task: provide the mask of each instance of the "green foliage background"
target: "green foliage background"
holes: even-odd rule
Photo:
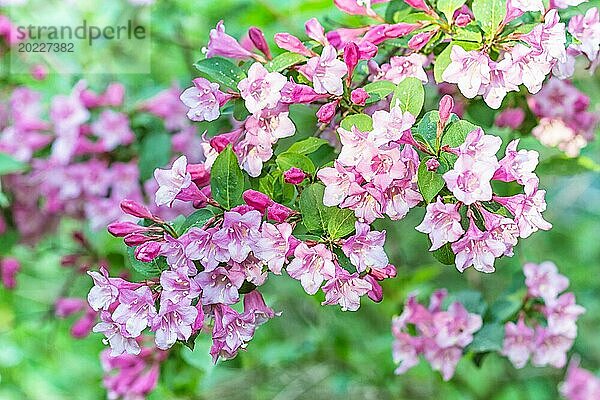
[[[173,348],[170,361],[163,367],[161,383],[150,399],[435,399],[549,400],[558,398],[557,383],[563,378],[563,371],[530,367],[517,371],[503,358],[493,355],[486,358],[481,369],[466,359],[460,362],[454,381],[446,383],[424,362],[403,376],[394,376],[391,354],[390,320],[398,313],[407,294],[417,289],[426,297],[434,288],[447,287],[453,292],[475,287],[491,302],[515,281],[522,281],[521,266],[523,262],[554,261],[571,280],[571,288],[588,311],[579,321],[580,333],[573,351],[581,355],[583,365],[594,371],[600,370],[600,342],[597,335],[600,327],[600,179],[597,173],[583,173],[572,176],[542,175],[542,186],[548,189],[548,210],[545,217],[555,225],[552,231],[538,233],[521,243],[514,258],[499,260],[496,274],[485,275],[469,271],[462,276],[452,267],[441,266],[427,251],[427,238],[413,229],[422,220],[423,210],[414,211],[407,219],[395,223],[383,222],[377,227],[388,231],[387,249],[393,263],[398,267],[398,278],[386,282],[384,303],[376,304],[366,301],[357,313],[343,313],[336,307],[321,307],[318,299],[307,296],[298,283],[285,276],[270,278],[263,290],[268,303],[284,313],[259,329],[247,352],[242,352],[235,360],[212,365],[208,356],[209,338],[199,337],[194,353],[179,345]],[[25,262],[16,291],[0,290],[0,399],[99,399],[104,397],[98,354],[103,347],[100,336],[93,334],[84,340],[74,340],[68,335],[73,319],[59,321],[52,317],[52,302],[58,294],[83,295],[92,283],[86,279],[71,279],[70,272],[59,264],[60,257],[72,247],[68,233],[79,226],[72,222],[64,222],[58,235],[45,241],[34,249],[18,247],[12,252]],[[133,104],[176,81],[185,86],[197,74],[190,65],[201,56],[201,47],[207,43],[209,29],[224,18],[228,32],[239,38],[250,24],[263,28],[268,39],[281,30],[301,34],[304,21],[315,15],[326,24],[354,20],[333,9],[331,0],[236,0],[202,1],[193,0],[157,1],[152,12],[153,55],[151,75],[95,76],[85,77],[92,87],[102,88],[107,82],[117,78],[128,86],[128,103]],[[66,92],[79,77],[57,75],[42,83],[28,82],[48,94]],[[582,71],[575,79],[576,85],[591,96],[594,106],[600,107],[600,80]],[[120,241],[102,234],[94,236],[94,246],[119,263]],[[600,163],[600,145],[597,141],[583,151],[586,156]],[[552,152],[542,148],[533,140],[524,140],[523,147],[536,148],[546,155]],[[0,255],[9,245],[6,235],[0,245]],[[199,128],[216,130],[215,124]],[[501,136],[508,133],[495,130]]]

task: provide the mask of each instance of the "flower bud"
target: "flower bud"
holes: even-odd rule
[[[518,129],[523,123],[525,119],[525,113],[522,109],[518,108],[514,108],[510,109],[507,109],[501,112],[497,117],[495,121],[495,125],[499,127],[506,127],[510,128],[514,130]]]
[[[408,45],[409,48],[415,51],[419,51],[432,39],[434,35],[438,33],[438,29],[435,29],[430,31],[426,32],[419,33],[415,35],[409,40]]]
[[[359,61],[359,48],[357,44],[353,42],[348,42],[344,48],[343,58],[348,70],[347,74],[347,78],[349,82],[351,82],[353,73]]]
[[[207,186],[210,182],[210,173],[207,169],[204,163],[198,164],[187,164],[186,172],[190,173],[192,181],[199,187]]]
[[[156,240],[159,238],[157,237],[149,236],[139,233],[134,233],[124,237],[124,241],[126,245],[131,247],[140,245],[147,242]]]
[[[307,35],[312,39],[324,45],[328,43],[328,42],[325,36],[324,28],[316,18],[312,18],[305,23],[305,27]]]
[[[460,13],[455,17],[454,22],[457,27],[464,27],[469,24],[472,20],[471,16],[468,14],[464,13]]]
[[[337,106],[339,102],[337,99],[320,107],[316,114],[320,122],[328,124],[332,121],[336,113]]]
[[[47,77],[48,73],[47,69],[44,65],[40,64],[35,64],[30,70],[30,72],[33,78],[37,80],[43,80]]]
[[[428,13],[431,11],[431,10],[424,0],[404,0],[406,4],[416,9],[424,11]]]
[[[371,288],[367,293],[368,297],[373,301],[378,303],[382,301],[383,299],[383,290],[381,286],[378,282],[374,277],[370,275],[367,275],[362,278],[371,284]]]
[[[440,164],[438,160],[434,158],[431,158],[426,161],[426,166],[428,171],[433,172],[437,171],[437,170],[440,166]]]
[[[368,41],[363,41],[359,46],[359,59],[362,60],[369,60],[373,58],[377,55],[378,51],[378,47],[372,43]]]
[[[18,260],[14,258],[6,258],[0,261],[0,273],[2,282],[4,286],[8,289],[12,289],[16,287],[16,276],[21,267],[21,266]]]
[[[248,189],[243,194],[243,198],[246,203],[247,204],[252,207],[263,214],[269,205],[273,204],[273,200],[265,194],[254,190]]]
[[[446,94],[441,100],[439,106],[439,115],[441,126],[444,127],[449,119],[454,108],[454,101],[452,97]]]
[[[294,167],[292,167],[284,173],[284,180],[285,182],[290,184],[297,185],[304,181],[304,179],[308,176],[305,172],[298,168]]]
[[[313,57],[315,54],[311,51],[296,37],[288,33],[277,33],[274,37],[275,42],[277,46],[285,50],[295,53],[303,55],[309,57]]]
[[[120,204],[121,209],[127,214],[138,218],[142,218],[154,220],[155,218],[154,216],[147,207],[133,200],[124,199]]]
[[[101,102],[103,106],[108,106],[119,107],[123,104],[124,100],[125,92],[125,87],[120,83],[110,83],[104,93],[101,96]]]
[[[202,199],[197,199],[193,201],[193,207],[197,209],[201,209],[206,207],[209,203],[212,195],[211,193],[211,189],[210,185],[207,185],[200,189],[200,193],[205,197]]]
[[[60,298],[56,300],[54,305],[55,315],[59,318],[65,318],[78,312],[84,309],[86,305],[85,301],[81,298]]]
[[[264,54],[268,58],[266,59],[271,59],[272,57],[270,50],[263,33],[260,29],[255,27],[251,27],[248,32],[248,36],[256,48]]]
[[[88,312],[82,316],[79,320],[75,322],[71,329],[71,335],[75,338],[81,339],[89,335],[96,321],[96,313],[90,308]]]
[[[397,274],[395,266],[389,263],[386,267],[382,268],[372,268],[370,272],[370,276],[371,274],[376,280],[380,281],[391,278],[394,278]]]
[[[124,237],[130,234],[142,232],[146,230],[146,228],[132,222],[114,222],[109,224],[107,229],[110,234],[116,237]]]
[[[369,95],[364,88],[357,88],[351,92],[351,101],[355,104],[362,106],[366,105],[366,101],[369,97]]]
[[[267,211],[267,215],[268,219],[274,220],[274,221],[282,223],[294,213],[294,211],[287,207],[277,203],[275,203],[268,207]]]
[[[193,324],[192,325],[192,330],[195,331],[199,331],[203,328],[205,315],[203,310],[202,303],[200,300],[196,306],[197,312],[198,310],[197,316]]]
[[[137,260],[144,262],[150,262],[160,255],[162,248],[161,244],[159,242],[151,241],[142,244],[137,247],[134,252],[134,255]]]

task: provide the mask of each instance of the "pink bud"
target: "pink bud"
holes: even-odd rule
[[[298,168],[294,167],[293,167],[284,173],[284,181],[287,183],[295,185],[299,184],[304,181],[304,179],[308,176],[305,172]]]
[[[16,275],[21,267],[21,266],[18,260],[14,258],[6,258],[0,261],[0,269],[1,279],[4,286],[8,289],[12,289],[16,287]]]
[[[514,108],[510,109],[507,109],[503,111],[497,116],[495,121],[495,125],[499,127],[506,127],[510,128],[514,130],[518,129],[523,123],[525,119],[525,113],[522,109],[518,108]]]
[[[359,61],[359,48],[357,44],[353,42],[348,42],[344,48],[344,52],[343,56],[348,70],[348,74],[347,76],[348,82],[351,82],[353,73]]]
[[[454,101],[452,97],[446,94],[441,100],[439,106],[439,112],[440,122],[443,128],[449,119],[454,108]]]
[[[268,60],[272,58],[270,50],[263,33],[260,29],[255,27],[251,27],[248,32],[248,36],[256,48],[264,54]]]
[[[369,97],[369,95],[364,88],[357,88],[351,92],[351,101],[355,104],[362,106],[366,105],[366,101]]]
[[[142,244],[137,247],[134,252],[134,255],[137,260],[144,262],[150,262],[160,255],[162,248],[161,244],[159,242],[151,241]]]
[[[288,33],[277,33],[274,37],[275,42],[277,46],[285,50],[303,55],[309,57],[313,57],[315,54],[311,51],[296,37]]]
[[[325,36],[324,28],[316,18],[312,18],[305,23],[305,27],[307,35],[312,39],[324,45],[328,43],[328,42]]]
[[[433,172],[437,171],[437,170],[440,166],[440,164],[438,160],[434,158],[431,158],[426,161],[426,166],[428,171]]]
[[[146,230],[146,228],[132,222],[115,222],[110,224],[109,224],[107,229],[110,234],[116,237],[124,237],[130,234],[134,233],[138,233],[142,232]]]
[[[202,301],[201,303],[200,300],[196,306],[196,308],[198,312],[197,316],[192,326],[192,330],[195,331],[200,331],[203,327],[204,323],[204,319],[205,317],[202,305]]]
[[[69,266],[73,266],[78,263],[80,255],[78,254],[67,254],[69,255],[64,255],[61,259],[61,266],[65,267]]]
[[[187,164],[186,172],[190,173],[191,178],[198,187],[202,187],[208,185],[210,182],[210,173],[207,169],[204,163],[198,164]]]
[[[382,301],[383,299],[383,290],[381,286],[374,277],[370,275],[366,275],[363,279],[369,282],[370,283],[372,288],[367,293],[368,297],[373,301],[378,303]]]
[[[273,204],[273,200],[265,194],[254,190],[248,189],[243,194],[243,198],[246,203],[247,204],[263,214],[269,205]]]
[[[197,199],[193,201],[193,207],[197,209],[201,209],[206,207],[209,203],[211,198],[212,198],[211,189],[210,185],[206,185],[201,189],[200,190],[201,195],[205,197],[202,199]]]
[[[330,123],[333,119],[336,114],[336,111],[339,101],[335,100],[320,107],[316,114],[320,122],[325,123]]]
[[[385,279],[387,279],[395,277],[397,273],[395,266],[391,264],[389,264],[384,268],[380,269],[372,268],[369,274],[373,276],[376,280],[381,281]]]
[[[85,301],[80,298],[60,298],[56,300],[54,307],[55,311],[55,315],[59,318],[65,318],[84,309],[86,305]]]
[[[233,144],[238,140],[241,135],[243,131],[242,129],[236,129],[236,130],[226,133],[221,134],[214,137],[210,140],[210,146],[220,153],[230,144]]]
[[[134,233],[124,237],[124,241],[126,245],[131,247],[140,245],[147,242],[156,240],[158,239],[157,237],[149,236],[138,233]]]
[[[426,12],[430,12],[431,10],[424,0],[404,0],[408,5],[416,9],[418,9]]]
[[[88,89],[85,89],[80,92],[79,97],[83,104],[86,108],[92,108],[99,107],[101,104],[101,99],[99,95],[92,91]]]
[[[120,204],[121,208],[126,214],[131,215],[135,217],[149,219],[154,220],[155,218],[148,208],[141,204],[133,200],[125,199]]]
[[[281,102],[287,104],[311,103],[317,100],[327,98],[328,95],[316,93],[313,88],[307,85],[303,85],[292,82],[288,82],[284,87],[281,92]]]
[[[37,80],[43,80],[47,77],[48,73],[48,72],[47,68],[43,65],[41,64],[37,64],[32,67],[30,71],[33,78]]]
[[[368,41],[364,41],[360,43],[359,48],[359,59],[362,60],[369,60],[376,56],[378,52],[378,47],[372,43]]]
[[[287,207],[277,203],[275,203],[268,207],[267,211],[267,215],[268,219],[274,220],[274,221],[282,223],[294,213],[294,211]]]
[[[101,101],[103,106],[109,106],[118,107],[122,105],[124,101],[125,91],[125,87],[120,83],[110,83],[104,93],[101,96]]]
[[[71,335],[75,338],[81,339],[89,335],[96,321],[96,313],[90,308],[79,320],[75,322],[71,329]]]
[[[419,51],[431,40],[434,35],[438,33],[438,29],[434,29],[434,30],[426,32],[419,33],[414,36],[409,40],[408,45],[409,48],[415,51]]]
[[[459,27],[464,27],[469,24],[473,20],[471,16],[469,14],[463,13],[459,13],[456,17],[455,15],[454,21],[455,25]]]

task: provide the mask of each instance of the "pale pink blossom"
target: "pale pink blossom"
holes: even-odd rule
[[[155,201],[158,206],[164,205],[172,203],[180,192],[184,189],[189,187],[192,183],[190,174],[187,170],[187,159],[185,156],[181,156],[175,161],[170,169],[156,169],[154,172],[154,176],[159,185],[159,189],[156,192],[155,197]]]
[[[489,65],[490,61],[489,56],[484,52],[470,51],[468,52],[458,45],[453,45],[451,52],[451,62],[445,70],[442,76],[444,81],[457,84],[462,94],[468,98],[474,98],[479,92],[481,87],[489,84],[491,77],[491,69]]]
[[[589,371],[584,369],[579,366],[579,358],[573,357],[570,361],[564,383],[563,381],[559,387],[560,394],[568,400],[594,400],[600,398],[600,378]]]
[[[386,231],[371,231],[370,225],[356,221],[355,226],[356,231],[354,235],[345,240],[342,246],[342,250],[348,257],[359,273],[369,270],[371,268],[385,268],[388,264],[388,258],[383,247],[385,240]]]
[[[318,244],[312,247],[308,247],[305,243],[301,243],[294,251],[294,258],[287,267],[286,270],[291,277],[300,281],[306,293],[312,295],[316,293],[325,279],[333,279],[336,273],[336,269],[333,260],[333,254],[322,244]]]
[[[96,121],[91,126],[92,133],[98,137],[105,150],[108,151],[112,150],[120,145],[127,145],[131,143],[135,137],[129,125],[129,119],[126,114],[109,110],[104,110]]]
[[[524,367],[529,359],[530,356],[534,350],[534,330],[525,324],[524,318],[520,317],[517,324],[508,321],[505,325],[505,335],[501,352],[502,355],[506,356],[510,360],[514,367],[519,369]]]
[[[252,58],[253,54],[240,45],[238,41],[231,36],[225,33],[225,27],[222,20],[217,23],[215,28],[210,30],[210,39],[206,51],[206,57],[208,58],[216,56],[222,56],[227,58],[242,59]]]
[[[190,120],[195,121],[215,121],[220,115],[220,108],[229,100],[230,96],[226,95],[219,90],[219,85],[211,82],[204,78],[199,77],[193,80],[194,86],[187,88],[180,96],[181,101],[189,108],[187,115]]]
[[[257,240],[253,248],[254,255],[267,264],[269,269],[276,274],[280,274],[283,266],[287,260],[287,256],[290,246],[290,239],[292,232],[292,226],[287,223],[283,223],[274,225],[267,222],[263,222],[261,229],[260,239]]]
[[[569,280],[558,272],[556,265],[553,262],[547,261],[537,265],[538,264],[529,263],[525,264],[523,268],[526,279],[525,283],[531,296],[543,298],[546,301],[550,301],[556,299],[560,293],[567,289],[569,285]]]
[[[531,150],[517,150],[519,139],[515,139],[509,143],[505,151],[505,157],[499,161],[499,166],[494,175],[493,179],[508,182],[516,181],[520,184],[524,185],[526,182],[535,177],[534,171],[538,163],[539,156],[538,152]]]
[[[112,315],[114,321],[125,326],[126,332],[133,337],[139,336],[144,329],[148,326],[156,315],[156,310],[152,293],[148,286],[142,286],[134,290],[126,289],[120,290],[118,299],[119,303]]]
[[[377,80],[381,79],[391,81],[395,84],[398,84],[408,77],[414,77],[420,80],[424,83],[428,83],[428,77],[424,70],[424,66],[427,62],[427,56],[418,53],[414,53],[407,56],[397,56],[391,57],[389,63],[381,65],[381,76]]]
[[[434,251],[442,247],[445,243],[457,241],[465,232],[461,225],[461,216],[459,212],[459,204],[444,204],[441,198],[439,198],[427,206],[427,212],[421,224],[415,228],[420,232],[428,234],[431,240],[432,244],[429,250]]]
[[[490,201],[493,194],[491,184],[491,180],[497,167],[487,162],[479,162],[467,155],[458,158],[454,165],[453,169],[445,173],[443,177],[449,189],[457,199],[467,205],[480,201]]]
[[[322,305],[340,304],[342,311],[357,311],[360,307],[360,298],[366,294],[373,287],[370,283],[364,279],[360,278],[357,273],[350,274],[344,269],[338,268],[334,278],[330,280],[324,285],[322,289],[325,294],[325,300]]]
[[[248,72],[248,77],[239,82],[238,88],[242,97],[245,101],[246,107],[251,114],[260,113],[262,110],[275,107],[281,98],[281,92],[287,81],[284,75],[277,72],[268,72],[261,63],[253,63]]]
[[[187,303],[182,301],[175,303],[169,300],[161,304],[160,310],[151,323],[151,327],[155,334],[155,341],[156,345],[159,349],[166,350],[170,348],[178,340],[184,341],[190,338],[192,331],[192,326],[198,314],[197,309]]]
[[[452,244],[452,249],[456,256],[455,263],[458,271],[463,272],[469,267],[473,266],[478,271],[486,273],[491,273],[495,271],[494,265],[495,259],[501,257],[505,251],[505,244],[487,232],[483,232],[478,228],[473,220],[471,220],[469,228],[464,236],[458,241]]]
[[[328,93],[336,95],[343,95],[343,83],[342,79],[347,72],[347,68],[345,63],[337,58],[337,50],[332,46],[327,45],[323,49],[321,56],[314,57],[310,59],[302,70],[302,73],[312,80],[315,91],[320,94]]]

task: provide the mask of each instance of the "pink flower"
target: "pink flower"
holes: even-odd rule
[[[449,189],[457,199],[467,205],[480,201],[491,201],[493,193],[490,182],[497,167],[486,162],[478,162],[469,156],[461,156],[456,161],[453,169],[445,173],[443,177]]]
[[[578,358],[573,357],[569,365],[565,379],[559,387],[560,394],[568,400],[594,400],[600,398],[600,379],[592,373],[580,367]]]
[[[258,231],[261,223],[261,216],[260,212],[253,210],[242,215],[242,214],[233,211],[225,212],[223,222],[222,228],[213,234],[212,239],[216,245],[222,249],[234,261],[239,262],[243,262],[251,251],[251,247],[260,236]]]
[[[308,175],[305,172],[298,168],[294,167],[292,167],[284,173],[284,178],[285,182],[290,184],[297,185],[301,183],[305,180]]]
[[[197,309],[190,305],[186,305],[186,302],[180,302],[174,303],[168,300],[161,304],[160,311],[152,320],[151,327],[155,334],[155,343],[159,349],[166,350],[170,348],[178,340],[186,341],[191,336],[192,330],[191,326],[194,322],[198,314]]]
[[[456,268],[461,272],[472,266],[478,271],[486,273],[491,273],[495,271],[494,265],[495,259],[503,255],[505,251],[505,245],[499,240],[488,233],[480,231],[473,220],[471,220],[469,228],[464,236],[458,241],[452,244],[452,249],[456,256]]]
[[[244,296],[244,313],[249,315],[254,314],[254,322],[257,326],[263,324],[268,321],[268,320],[280,315],[282,313],[275,313],[271,308],[266,305],[260,291],[254,290]]]
[[[343,95],[343,77],[347,72],[347,68],[345,63],[337,58],[337,51],[333,46],[327,45],[323,49],[321,56],[314,57],[310,59],[302,70],[303,74],[312,80],[315,91],[320,94],[328,93],[336,95]]]
[[[499,163],[499,167],[495,173],[493,179],[508,182],[516,181],[520,184],[524,185],[528,181],[536,176],[533,171],[534,171],[538,163],[539,154],[535,151],[531,150],[516,150],[520,139],[515,139],[509,143],[506,149],[504,158]]]
[[[497,165],[496,154],[502,145],[502,141],[499,137],[492,135],[486,135],[481,128],[477,128],[468,134],[464,143],[458,148],[460,156],[468,156],[477,162],[488,163],[492,165]]]
[[[524,367],[528,360],[534,349],[534,330],[525,324],[524,318],[520,317],[517,323],[509,322],[505,323],[505,336],[502,349],[501,354],[509,358],[514,367],[519,369]]]
[[[204,305],[213,304],[234,304],[238,302],[239,298],[238,290],[244,282],[245,277],[242,271],[234,268],[227,269],[223,267],[219,267],[209,272],[208,271],[200,272],[195,279],[198,284],[202,289],[202,302]]]
[[[381,269],[387,266],[389,261],[384,249],[385,238],[386,232],[371,231],[369,225],[361,222],[355,222],[356,233],[352,236],[345,240],[342,246],[343,253],[348,257],[359,273],[369,270],[371,268],[376,268]]]
[[[451,52],[451,63],[445,70],[442,77],[444,81],[457,84],[462,94],[468,98],[474,98],[479,92],[482,86],[489,85],[491,78],[491,69],[489,65],[490,61],[489,56],[484,52],[470,51],[468,52],[458,45],[453,45]]]
[[[316,55],[310,50],[296,37],[288,33],[277,33],[274,37],[275,42],[277,46],[285,50],[295,53],[310,57]]]
[[[181,94],[180,99],[189,109],[187,115],[190,120],[195,121],[215,121],[220,115],[220,108],[228,101],[231,96],[226,95],[219,90],[219,85],[211,82],[206,79],[200,77],[193,80],[194,86],[188,88]]]
[[[255,256],[267,264],[269,269],[274,273],[279,275],[283,266],[287,260],[287,254],[290,247],[290,238],[292,234],[292,226],[287,223],[283,223],[275,225],[265,222],[263,222],[261,229],[261,235],[252,249]]]
[[[161,293],[161,304],[165,303],[169,301],[176,304],[185,301],[186,299],[190,300],[198,297],[201,293],[201,289],[196,280],[190,279],[183,269],[178,269],[173,271],[163,271],[160,276],[160,283],[163,290]]]
[[[87,297],[89,305],[96,311],[103,310],[108,310],[111,305],[117,300],[120,290],[127,289],[135,289],[139,287],[139,284],[128,282],[120,278],[110,278],[108,275],[108,271],[103,267],[100,268],[100,273],[93,271],[87,271],[88,275],[93,278],[94,285],[91,289]]]
[[[345,269],[338,268],[335,277],[327,282],[322,288],[325,295],[325,300],[321,305],[327,305],[340,304],[342,311],[357,311],[360,307],[360,298],[366,294],[371,290],[372,286],[369,282],[359,277],[358,273],[350,274]]]
[[[212,236],[217,230],[217,228],[212,228],[205,230],[193,227],[186,233],[187,239],[185,246],[185,256],[191,260],[199,260],[204,267],[205,272],[214,270],[218,266],[220,261],[224,262],[228,260],[227,254],[212,240]]]
[[[552,69],[552,63],[541,56],[536,54],[532,48],[519,43],[513,47],[511,51],[505,53],[503,61],[507,63],[511,67],[506,71],[505,80],[511,84],[518,86],[522,84],[526,86],[530,93],[535,94],[540,90],[545,79]]]
[[[436,201],[428,205],[426,214],[422,223],[414,229],[420,232],[428,234],[432,243],[429,251],[434,251],[440,248],[445,244],[449,242],[456,242],[465,232],[461,225],[461,216],[459,212],[459,204],[444,204],[439,196]]]
[[[518,91],[518,86],[507,79],[508,72],[512,66],[509,60],[505,59],[498,63],[494,62],[489,62],[490,70],[490,80],[488,84],[483,86],[479,92],[483,97],[487,105],[493,109],[499,109],[508,92],[514,91]]]
[[[351,100],[354,104],[358,105],[363,106],[366,104],[366,100],[369,98],[369,94],[362,88],[357,88],[351,92]]]
[[[246,313],[240,314],[227,305],[220,305],[215,308],[214,315],[215,323],[212,334],[213,342],[210,352],[215,363],[219,357],[226,359],[234,358],[240,348],[245,348],[248,342],[252,339],[255,329],[255,317],[254,313]]]
[[[394,221],[399,220],[405,217],[411,209],[424,200],[421,195],[417,190],[416,185],[406,180],[398,180],[388,187],[383,194],[382,202],[383,212],[390,217],[390,219]]]
[[[355,175],[345,169],[340,162],[336,160],[333,167],[327,167],[318,171],[317,176],[326,186],[323,199],[323,201],[325,206],[337,206],[345,200],[349,193],[350,186],[356,179]]]
[[[305,23],[305,29],[308,36],[313,40],[321,44],[325,45],[329,44],[325,36],[325,32],[323,27],[316,18],[312,18]]]
[[[60,318],[65,318],[71,315],[81,311],[87,306],[84,299],[79,298],[60,298],[56,300],[54,305],[55,315]]]
[[[355,215],[359,221],[365,222],[369,224],[379,218],[383,218],[383,206],[384,200],[382,192],[370,184],[362,187],[354,182],[349,188],[348,197],[340,205],[341,208],[348,208],[355,211]],[[403,209],[405,205],[403,196],[400,196],[401,206]],[[395,209],[393,213],[394,216],[397,211]],[[386,204],[390,204],[389,200]]]
[[[581,43],[574,43],[569,46],[585,54],[590,61],[595,61],[598,57],[600,50],[600,15],[597,7],[588,9],[585,15],[577,14],[573,16],[569,22],[568,29],[571,34]]]
[[[173,202],[183,189],[188,188],[191,184],[191,175],[187,171],[187,159],[185,156],[181,156],[175,161],[170,169],[156,169],[154,172],[154,176],[159,185],[159,188],[156,192],[155,197],[155,201],[158,206],[169,204]]]
[[[428,77],[424,70],[424,66],[427,62],[427,57],[421,54],[415,53],[406,56],[395,56],[390,58],[389,64],[383,64],[381,67],[381,72],[382,74],[381,79],[392,81],[394,84],[398,84],[408,77],[414,77],[425,83],[428,83]]]
[[[431,365],[432,369],[441,372],[444,381],[449,381],[454,375],[456,367],[462,356],[463,352],[461,348],[457,347],[440,348],[434,345],[427,345],[425,348],[425,356]]]
[[[124,353],[131,354],[139,354],[141,350],[139,345],[135,339],[127,332],[124,326],[114,321],[113,320],[109,312],[103,310],[100,314],[101,321],[93,327],[93,332],[104,334],[111,349],[110,357],[115,357]]]
[[[0,261],[0,273],[2,284],[8,289],[12,289],[16,287],[16,276],[19,271],[21,267],[20,263],[17,259],[13,258],[5,258]]]
[[[567,289],[569,285],[569,280],[558,272],[556,265],[553,262],[547,261],[538,265],[531,263],[525,264],[523,268],[526,279],[525,283],[531,296],[537,297],[541,297],[546,301],[548,301],[556,299],[560,293]]]
[[[225,33],[225,27],[222,20],[218,22],[217,27],[210,31],[210,39],[207,47],[206,56],[208,58],[216,56],[222,56],[227,58],[242,59],[247,59],[253,57],[253,54],[241,46],[236,39]]]
[[[414,116],[408,112],[402,112],[399,106],[395,106],[390,109],[390,113],[383,110],[375,111],[372,116],[374,129],[370,135],[369,139],[371,139],[375,145],[380,146],[392,142],[401,140],[405,132],[409,131],[415,122],[415,116]]]
[[[325,279],[331,279],[335,278],[336,270],[333,260],[333,254],[322,244],[318,244],[312,247],[308,247],[304,242],[296,247],[294,254],[294,258],[287,267],[287,272],[291,277],[300,281],[306,293],[313,295],[316,293]]]
[[[119,324],[124,324],[126,332],[133,337],[139,336],[144,328],[148,327],[156,315],[156,311],[151,290],[148,286],[142,286],[135,290],[125,289],[119,291],[119,304],[113,313],[112,319]]]
[[[342,11],[348,14],[353,15],[365,15],[373,17],[377,15],[372,9],[371,6],[372,4],[389,2],[391,0],[334,0],[335,5]]]
[[[566,43],[565,24],[560,22],[560,17],[556,9],[551,9],[544,15],[544,22],[538,25],[529,33],[521,37],[521,39],[532,46],[538,54],[542,55],[549,61],[556,60],[564,62],[566,59]]]
[[[433,319],[433,324],[437,332],[435,336],[435,341],[437,345],[443,348],[454,346],[465,347],[472,342],[474,333],[480,329],[482,325],[482,319],[480,315],[469,313],[460,302],[454,302],[449,307],[447,311],[441,311],[434,314]]]
[[[520,108],[507,108],[498,114],[495,121],[495,125],[502,128],[506,127],[511,129],[516,130],[522,125],[524,121],[526,116],[524,111]]]
[[[567,353],[571,348],[573,344],[573,339],[567,337],[559,334],[555,334],[549,329],[538,326],[536,329],[536,335],[534,351],[532,361],[535,366],[545,366],[549,365],[555,368],[562,368],[566,365],[567,359]]]
[[[126,114],[121,113],[110,110],[104,110],[99,117],[91,126],[92,133],[99,138],[105,150],[108,151],[112,150],[119,145],[126,145],[131,143],[134,139],[134,135],[129,126],[129,119]]]
[[[269,108],[274,108],[281,98],[281,91],[288,80],[282,74],[275,72],[269,72],[259,63],[254,63],[248,71],[248,77],[239,82],[238,87],[242,97],[245,101],[246,108],[253,114],[259,113],[263,110]]]
[[[575,339],[577,335],[577,329],[576,322],[580,315],[585,313],[585,308],[576,304],[575,294],[571,293],[565,293],[559,297],[546,300],[546,305],[543,310],[544,314],[548,320],[548,328],[554,333],[563,335],[570,338]]]

